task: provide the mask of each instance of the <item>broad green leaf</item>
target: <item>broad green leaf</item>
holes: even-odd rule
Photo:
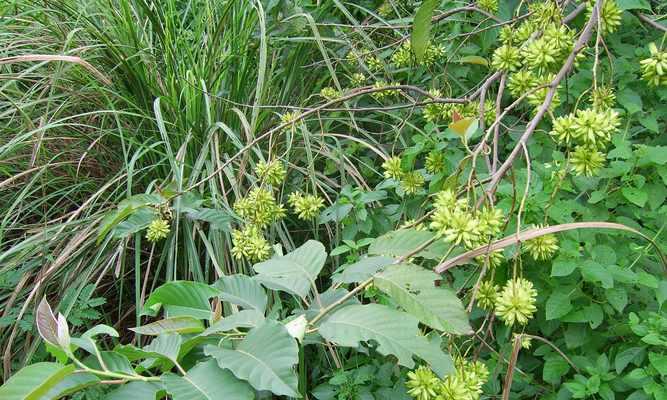
[[[298,363],[298,346],[296,340],[290,336],[285,327],[277,321],[267,320],[261,325],[249,331],[247,335],[234,350],[211,345],[205,346],[204,350],[205,354],[214,357],[221,368],[229,369],[236,377],[248,381],[256,390],[268,390],[277,395],[296,397],[301,397],[298,393],[298,379],[292,367]]]
[[[147,228],[153,220],[159,217],[157,210],[152,207],[140,207],[133,210],[125,220],[117,224],[111,231],[112,237],[119,238],[123,238]]]
[[[659,282],[658,287],[655,291],[656,293],[656,298],[658,302],[658,306],[661,308],[664,303],[667,299],[667,280],[663,280]]]
[[[338,288],[330,288],[319,296],[319,302],[318,300],[311,302],[310,306],[305,313],[308,320],[313,319],[323,309],[343,299],[350,291],[340,287]],[[352,296],[339,306],[360,304],[356,296]]]
[[[553,261],[552,265],[551,274],[552,277],[558,277],[567,276],[571,274],[576,268],[577,264],[576,260],[565,258],[559,257]]]
[[[122,208],[119,205],[118,209],[110,211],[103,219],[101,223],[97,237],[96,244],[99,245],[104,239],[110,231],[131,214],[136,208],[132,206],[126,206]]]
[[[337,283],[352,283],[361,282],[368,279],[383,268],[393,263],[395,259],[390,257],[382,256],[374,256],[372,257],[367,257],[357,262],[346,267],[345,268],[342,273],[334,277],[333,281]]]
[[[614,281],[613,276],[609,270],[595,261],[587,260],[580,268],[581,274],[585,281],[594,282],[600,282],[602,287],[606,289],[612,288],[614,285]]]
[[[546,303],[546,319],[549,320],[560,318],[568,313],[572,310],[572,306],[569,293],[564,292],[560,291],[554,291],[549,297]]]
[[[411,47],[418,61],[421,61],[428,46],[430,39],[430,32],[432,24],[432,20],[433,12],[440,1],[434,0],[424,0],[414,16],[413,29],[411,35]]]
[[[639,207],[644,207],[648,198],[648,194],[643,190],[637,188],[631,187],[622,187],[621,192],[626,199]]]
[[[204,326],[201,320],[190,317],[176,317],[172,318],[168,318],[151,323],[138,327],[130,328],[130,330],[143,335],[155,335],[155,336],[166,333],[179,333],[183,334],[188,333],[199,333],[204,331]]]
[[[469,324],[467,315],[460,300],[456,296],[454,292],[444,287],[436,287],[434,282],[440,279],[439,275],[431,271],[412,264],[401,264],[390,266],[375,276],[374,281],[375,286],[387,294],[402,308],[425,324],[434,329],[454,334],[472,334],[472,329]]]
[[[116,352],[110,351],[101,351],[99,354],[104,364],[104,368],[100,363],[97,357],[93,356],[90,356],[83,362],[91,368],[101,370],[105,369],[114,372],[129,375],[137,375],[127,357]]]
[[[311,289],[315,286],[315,281],[323,266],[326,260],[326,252],[324,247],[320,242],[309,240],[298,248],[284,256],[275,257],[267,261],[255,264],[253,268],[259,274],[254,278],[267,287],[276,290],[281,290],[298,296],[302,298],[306,298]]]
[[[368,248],[368,255],[379,255],[399,257],[406,256],[410,254],[430,240],[434,239],[434,234],[428,231],[421,231],[414,229],[403,229],[390,232],[376,239],[374,243]],[[437,240],[425,249],[419,252],[416,256],[422,257],[435,260],[440,260],[445,254],[447,249],[443,240]]]
[[[219,320],[214,323],[201,334],[205,336],[211,335],[239,328],[252,328],[261,324],[265,319],[264,315],[255,310],[242,310],[237,313],[232,314]]]
[[[40,400],[56,400],[77,392],[87,387],[95,385],[100,382],[100,379],[95,375],[85,372],[80,372],[78,373],[74,373],[66,377],[48,391]]]
[[[198,364],[189,370],[185,376],[180,376],[170,373],[163,374],[161,378],[167,392],[173,400],[211,400],[232,399],[237,400],[254,399],[254,393],[251,387],[246,383],[239,380],[228,371],[221,369],[214,360],[209,360]]]
[[[377,351],[384,355],[393,355],[397,357],[399,364],[412,369],[415,364],[412,356],[417,356],[430,364],[432,369],[441,377],[454,371],[451,357],[443,352],[437,342],[429,340],[420,333],[417,319],[409,314],[378,304],[367,305],[351,305],[343,307],[326,317],[319,327],[318,332],[327,340],[342,346],[356,348],[363,342],[374,341],[377,345]]]
[[[667,376],[667,355],[657,353],[653,352],[649,352],[649,359],[652,366],[658,371],[661,376]]]
[[[641,9],[651,11],[649,0],[616,0],[617,3],[620,9],[625,10],[637,9]]]
[[[0,399],[5,400],[38,400],[74,371],[75,366],[49,362],[41,362],[35,364],[29,365],[23,368],[16,373],[0,387]]]
[[[614,362],[614,366],[617,373],[620,374],[624,371],[628,364],[639,357],[645,352],[645,348],[641,347],[631,347],[622,351],[616,355]]]
[[[266,310],[267,300],[266,292],[260,284],[247,275],[238,274],[234,275],[221,277],[213,286],[221,291],[219,295],[220,299],[240,306],[247,309],[253,309],[263,314]]]
[[[633,114],[638,112],[642,110],[642,100],[640,96],[636,92],[629,88],[625,88],[618,94],[617,98],[619,103],[627,110],[629,114]]]
[[[162,385],[152,382],[144,382],[137,381],[133,382],[127,383],[108,393],[103,400],[155,400],[158,398],[158,394],[164,390]]]
[[[160,335],[156,338],[147,346],[143,350],[150,353],[154,353],[156,355],[161,356],[173,362],[177,362],[182,341],[182,337],[178,334],[174,333],[166,333]]]
[[[211,315],[211,310],[209,302],[209,298],[219,295],[219,290],[203,283],[186,281],[172,281],[161,286],[151,293],[144,305],[144,309],[141,315],[146,315],[155,316],[161,307],[165,307],[169,317],[173,317],[186,316],[201,319],[208,319]]]
[[[628,298],[627,291],[622,288],[612,288],[605,291],[605,295],[610,305],[619,312],[622,312],[628,303]]]
[[[542,376],[544,381],[554,385],[558,385],[561,381],[561,377],[569,371],[570,367],[568,363],[560,356],[556,354],[551,354],[546,359],[544,363]]]

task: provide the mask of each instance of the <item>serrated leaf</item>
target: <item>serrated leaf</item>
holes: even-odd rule
[[[160,392],[164,391],[162,386],[153,382],[142,382],[137,381],[133,382],[127,383],[108,393],[104,398],[104,400],[126,400],[130,399],[135,400],[156,400]]]
[[[435,0],[424,0],[414,16],[413,29],[411,35],[411,47],[418,61],[421,61],[423,57],[430,40],[430,32],[432,24],[432,19],[433,13],[439,1]]]
[[[169,317],[173,317],[186,316],[201,319],[208,319],[211,315],[211,311],[209,299],[219,294],[219,290],[203,283],[186,281],[172,281],[161,286],[151,293],[144,305],[143,311],[141,315],[146,315],[155,316],[161,307],[165,307]]]
[[[324,319],[318,329],[319,333],[327,340],[342,346],[356,348],[363,342],[374,341],[377,345],[377,351],[384,355],[393,355],[397,357],[399,364],[412,369],[415,364],[412,356],[417,356],[428,362],[433,370],[441,377],[454,371],[453,364],[450,356],[444,353],[436,342],[430,341],[421,335],[416,318],[408,314],[380,304],[369,304],[367,305],[353,305],[342,307]]]
[[[165,386],[167,392],[173,400],[212,400],[227,399],[250,400],[254,398],[254,393],[248,384],[237,379],[231,373],[220,368],[214,360],[207,360],[209,361],[199,363],[187,372],[186,376],[180,376],[170,373],[164,374],[161,378]]]
[[[290,336],[285,327],[277,321],[268,320],[261,325],[249,331],[247,335],[239,344],[237,348],[233,350],[211,345],[205,346],[204,350],[205,354],[215,358],[221,368],[229,369],[236,377],[248,381],[256,390],[268,390],[277,395],[296,397],[301,397],[298,392],[298,379],[292,367],[298,363],[298,346],[296,340]]]
[[[253,309],[263,314],[266,310],[267,300],[266,292],[258,282],[246,275],[237,274],[235,275],[221,277],[213,286],[221,291],[219,295],[220,299],[240,306],[247,309]]]
[[[211,335],[239,328],[252,328],[261,324],[265,319],[264,315],[254,310],[243,310],[215,322],[202,333],[203,336]]]
[[[298,296],[305,299],[313,286],[318,275],[323,267],[326,260],[326,252],[324,247],[320,242],[309,240],[298,248],[284,256],[275,257],[267,261],[256,264],[253,267],[258,274],[255,278],[266,287],[276,290],[281,290]]]
[[[412,264],[401,264],[390,266],[375,276],[374,281],[375,286],[387,294],[403,309],[431,328],[453,334],[469,334],[473,332],[469,324],[467,315],[460,300],[456,296],[454,292],[446,288],[435,286],[435,281],[440,279],[440,276],[431,271]]]
[[[143,335],[152,335],[156,336],[161,334],[170,333],[179,333],[183,334],[188,333],[199,333],[204,331],[204,326],[201,320],[190,317],[175,317],[173,318],[168,318],[151,323],[138,327],[130,328],[130,330]]]
[[[87,387],[95,385],[99,383],[101,380],[91,373],[83,372],[79,372],[67,376],[56,385],[51,388],[45,395],[40,398],[40,400],[56,400],[77,392]]]
[[[48,393],[54,387],[75,370],[74,365],[65,365],[57,363],[47,362],[34,363],[23,368],[16,373],[0,387],[0,399],[5,400],[37,400]]]
[[[357,262],[346,267],[345,268],[342,273],[334,277],[333,280],[336,283],[352,283],[361,282],[368,279],[385,267],[393,263],[395,259],[390,257],[382,256],[374,256],[372,257],[367,257]]]

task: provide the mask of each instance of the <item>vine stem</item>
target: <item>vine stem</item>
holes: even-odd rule
[[[360,292],[373,282],[375,276],[372,276],[361,283],[356,287],[338,300],[326,307],[309,322],[309,325],[313,326],[327,314]],[[437,240],[437,237],[433,237],[409,253],[398,258],[392,263],[389,265],[396,265],[401,263],[423,250],[432,244]]]

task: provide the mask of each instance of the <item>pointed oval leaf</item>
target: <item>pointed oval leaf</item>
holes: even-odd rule
[[[324,246],[320,242],[309,240],[298,248],[284,256],[276,257],[264,262],[256,264],[253,267],[258,274],[255,278],[266,287],[276,290],[282,290],[305,299],[313,286],[316,279],[324,265],[327,255]]]
[[[49,390],[45,395],[40,398],[40,400],[56,400],[75,393],[87,387],[98,384],[101,380],[96,376],[86,372],[80,372],[78,373],[74,373],[66,377],[56,385]]]
[[[126,400],[130,399],[135,400],[155,400],[164,396],[157,396],[164,391],[162,385],[152,382],[144,382],[136,381],[134,382],[127,383],[108,393],[104,398],[104,400]]]
[[[417,356],[428,362],[433,370],[438,373],[441,377],[454,371],[453,362],[450,356],[444,353],[437,342],[429,340],[420,334],[417,319],[408,314],[380,304],[369,304],[367,305],[351,305],[343,307],[324,319],[318,330],[325,339],[342,346],[356,348],[363,342],[373,341],[377,343],[377,351],[384,355],[393,355],[397,357],[399,364],[412,369],[415,364],[412,356]]]
[[[55,386],[74,371],[74,365],[66,365],[50,362],[41,362],[24,367],[16,373],[0,387],[0,399],[5,400],[37,400],[46,394]]]
[[[256,281],[247,275],[238,274],[234,275],[221,277],[213,286],[221,291],[219,297],[223,300],[240,306],[247,309],[254,309],[261,313],[265,313],[267,302],[267,297],[264,288]]]
[[[143,335],[155,335],[155,336],[166,333],[179,333],[183,334],[188,333],[199,333],[204,331],[204,326],[201,320],[190,317],[175,317],[171,318],[168,318],[151,323],[138,327],[130,328],[130,330]]]
[[[441,286],[437,288],[434,283],[440,276],[431,271],[412,264],[391,265],[375,276],[374,283],[376,287],[387,294],[402,308],[425,324],[437,330],[453,334],[472,334],[472,329],[468,321],[468,317],[460,300],[453,291]]]
[[[223,318],[221,320],[217,321],[205,330],[202,334],[204,336],[212,335],[218,333],[224,332],[239,328],[253,328],[261,324],[265,320],[265,316],[254,310],[241,310],[239,312]]]
[[[256,390],[268,390],[277,395],[296,397],[301,397],[298,393],[298,379],[292,367],[298,363],[298,346],[296,340],[290,336],[285,327],[277,321],[268,320],[261,325],[251,330],[235,350],[227,349],[211,345],[205,346],[204,350],[205,354],[214,357],[221,368],[229,369],[236,377],[248,381]]]
[[[254,398],[254,392],[248,384],[237,379],[233,374],[228,371],[221,369],[214,360],[210,360],[198,364],[187,372],[186,376],[179,376],[170,373],[164,374],[161,378],[166,388],[167,393],[170,394],[173,400],[217,400],[221,399],[250,400]]]
[[[411,47],[413,50],[418,61],[421,61],[423,57],[429,42],[430,30],[431,30],[433,13],[439,1],[435,0],[424,0],[415,15],[411,37]]]
[[[169,317],[187,316],[202,319],[208,319],[211,314],[209,299],[219,294],[218,290],[204,283],[185,281],[172,281],[161,286],[152,292],[144,305],[143,315],[148,315],[155,316],[160,307],[165,307]]]

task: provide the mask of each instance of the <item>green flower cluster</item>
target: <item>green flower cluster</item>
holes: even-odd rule
[[[389,179],[399,180],[403,177],[402,161],[400,157],[396,156],[392,156],[383,162],[382,166],[381,166],[384,171],[384,178]]]
[[[501,210],[493,208],[486,208],[480,211],[470,207],[467,199],[457,199],[455,193],[449,189],[436,194],[434,205],[434,211],[431,217],[430,228],[447,242],[457,245],[461,244],[470,249],[489,243],[491,239],[500,233],[504,222],[504,218]],[[493,253],[493,262],[502,261],[502,253]]]
[[[495,301],[495,314],[508,326],[512,326],[516,323],[524,326],[530,320],[537,309],[535,305],[537,295],[537,291],[533,288],[533,283],[523,278],[516,278],[507,282]]]
[[[295,127],[295,123],[298,119],[300,115],[298,112],[294,111],[292,112],[285,112],[287,113],[281,115],[280,117],[282,125],[283,124],[289,124],[283,130],[283,131],[287,131]]]
[[[391,62],[398,68],[402,68],[412,66],[415,60],[410,41],[404,41],[392,55],[391,58]],[[434,64],[445,55],[445,50],[443,46],[430,43],[426,48],[422,59],[419,64],[429,67]]]
[[[500,290],[499,286],[490,281],[485,281],[480,284],[478,289],[477,296],[477,305],[481,308],[487,310],[493,310],[495,307],[496,300],[499,294]]]
[[[642,75],[642,79],[646,81],[649,85],[657,87],[663,85],[667,85],[667,51],[659,50],[654,42],[649,44],[650,57],[647,58],[640,61]]]
[[[576,145],[572,154],[571,161],[574,171],[579,175],[593,176],[604,166],[605,154],[600,150],[604,150],[611,141],[612,136],[617,132],[620,125],[618,114],[612,108],[603,108],[613,102],[614,96],[607,88],[600,93],[593,92],[593,99],[594,107],[577,111],[571,114],[559,117],[554,120],[551,133],[562,145],[568,146],[572,143]]]
[[[251,225],[262,228],[284,217],[286,213],[284,207],[278,203],[271,192],[261,187],[258,187],[251,190],[247,196],[236,201],[233,206],[234,210],[239,216],[247,221]]]
[[[550,260],[559,249],[558,240],[554,234],[547,234],[525,241],[524,246],[534,260]]]
[[[338,90],[332,87],[326,87],[322,89],[321,88],[320,95],[327,100],[333,100],[337,99],[341,96],[341,92]]]
[[[408,394],[417,400],[475,400],[479,399],[482,392],[482,387],[487,380],[489,375],[488,369],[482,362],[478,361],[470,362],[460,358],[455,361],[456,372],[441,379],[439,379],[427,366],[421,366],[407,374],[408,378],[406,385],[408,389]]]
[[[444,103],[430,103],[425,105],[423,109],[423,113],[424,119],[428,122],[433,123],[437,123],[442,121],[450,115],[448,104]],[[442,92],[437,89],[430,89],[429,94],[435,97],[442,97]]]
[[[282,163],[276,160],[269,162],[261,161],[256,164],[256,169],[258,177],[261,181],[271,185],[276,186],[280,185],[284,180],[286,175],[286,171]]]
[[[288,197],[288,203],[297,215],[299,219],[306,220],[310,220],[319,216],[320,209],[324,206],[324,201],[321,197],[314,195],[305,195],[299,192],[293,192]]]
[[[156,242],[163,239],[167,237],[170,231],[170,227],[169,222],[165,219],[160,217],[153,220],[149,225],[146,232],[146,239],[151,242]]]
[[[425,168],[428,173],[432,174],[436,174],[445,170],[445,160],[444,155],[442,152],[434,150],[434,151],[429,152],[425,160]]]
[[[481,9],[494,13],[498,12],[498,0],[477,0],[477,4]]]
[[[231,251],[233,257],[237,259],[246,258],[252,262],[258,262],[268,259],[271,251],[271,248],[268,242],[264,237],[260,229],[254,225],[248,225],[240,230],[232,230],[232,241],[233,247]]]
[[[381,101],[388,98],[393,97],[398,95],[400,91],[397,89],[388,89],[386,90],[381,90],[371,93],[371,96],[378,101]],[[396,86],[401,84],[395,82],[390,85],[386,81],[382,80],[377,80],[373,86],[376,89],[382,89],[391,86]]]
[[[405,194],[409,195],[413,195],[419,192],[422,188],[425,180],[422,174],[418,171],[412,171],[404,173],[400,181],[400,185]]]
[[[622,11],[617,4],[615,0],[603,0],[601,8],[599,22],[600,20],[601,31],[603,34],[612,33],[621,25]],[[587,1],[587,13],[586,18],[590,20],[595,2],[592,0]]]
[[[358,73],[353,73],[349,78],[349,82],[350,86],[354,88],[357,87],[364,86],[364,85],[366,81],[366,77],[364,74],[360,73],[356,72]]]

